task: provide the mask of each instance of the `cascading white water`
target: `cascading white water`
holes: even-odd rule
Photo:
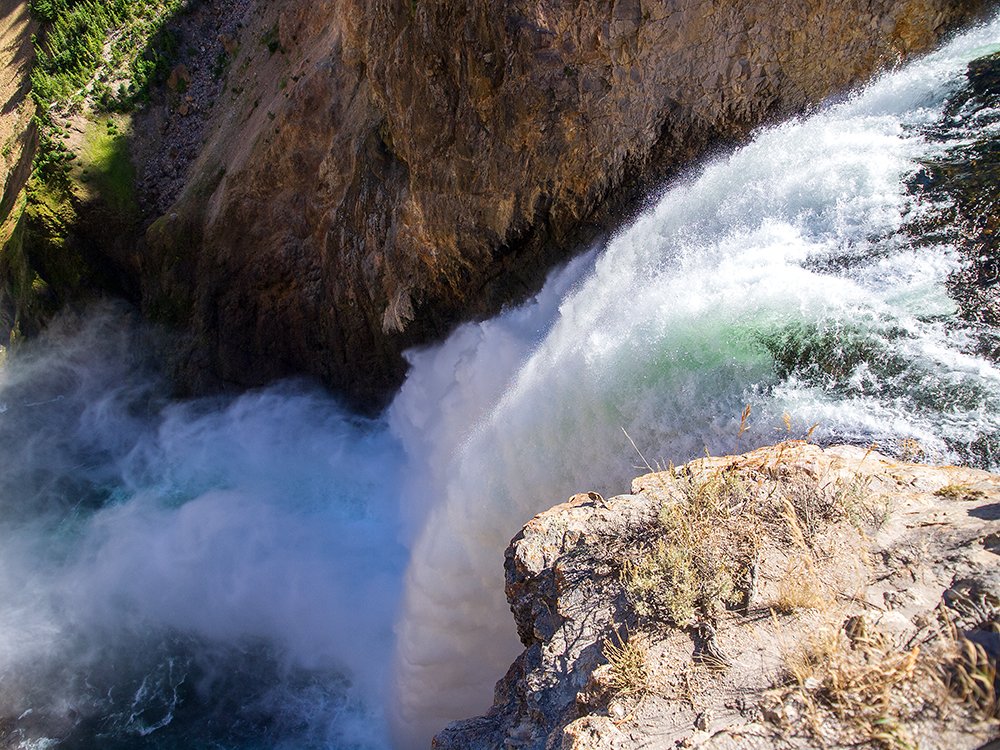
[[[612,240],[572,290],[560,296],[558,311],[541,339],[511,348],[505,319],[464,329],[442,348],[413,356],[414,371],[389,413],[398,419],[410,403],[439,403],[418,380],[432,362],[437,374],[456,361],[454,383],[438,375],[435,386],[449,397],[439,426],[420,423],[418,437],[396,427],[408,446],[441,429],[451,442],[435,459],[428,522],[412,551],[395,669],[399,732],[419,746],[449,719],[488,708],[492,685],[519,650],[505,612],[501,552],[512,534],[535,513],[578,491],[625,491],[639,461],[629,439],[654,463],[683,462],[707,451],[718,456],[736,450],[743,407],[752,405],[749,428],[738,443],[745,450],[786,436],[804,436],[814,424],[813,440],[879,443],[890,450],[904,439],[916,440],[933,459],[970,459],[960,448],[1000,431],[1000,371],[969,353],[965,336],[947,324],[956,311],[943,282],[960,261],[952,246],[917,247],[901,229],[927,208],[908,196],[902,181],[933,148],[914,127],[933,121],[974,48],[1000,38],[995,24],[876,84],[849,101],[761,133],[748,146],[708,164],[701,173],[669,191],[632,226]],[[503,390],[470,430],[455,432],[448,421],[459,391],[469,370],[500,347],[517,352],[532,348],[525,360],[503,370]],[[781,374],[774,352],[803,351],[799,368]]]
[[[747,147],[715,159],[664,194],[629,228],[554,274],[537,298],[486,323],[465,325],[439,346],[409,353],[411,374],[382,420],[356,419],[316,389],[291,382],[231,399],[169,404],[133,354],[138,346],[106,310],[85,324],[68,323],[2,368],[0,432],[0,715],[15,718],[22,746],[82,747],[422,747],[449,721],[488,709],[493,687],[519,649],[503,593],[503,548],[530,516],[578,491],[623,492],[643,461],[665,464],[806,435],[817,441],[877,442],[890,452],[912,439],[933,459],[1000,467],[1000,371],[973,353],[973,332],[961,324],[943,282],[963,261],[948,243],[916,242],[905,228],[930,208],[905,190],[905,178],[943,145],[923,137],[921,126],[935,121],[976,49],[1000,40],[1000,23],[995,21],[840,103],[759,134]],[[749,429],[739,437],[741,413],[750,404]]]

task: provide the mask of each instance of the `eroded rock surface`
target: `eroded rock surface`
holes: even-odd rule
[[[30,89],[29,71],[34,59],[32,36],[37,30],[37,24],[30,19],[28,3],[22,0],[4,0],[0,5],[0,93],[4,104],[0,116],[0,181],[3,185],[0,200],[0,246],[6,245],[17,230],[24,198],[23,189],[29,177],[37,140],[37,131],[33,123],[35,107],[28,93]],[[0,275],[8,286],[16,286],[19,281],[10,279],[8,268],[2,267]]]
[[[789,676],[798,654],[816,654],[821,642],[827,659],[839,649],[872,671],[897,669],[902,693],[898,705],[887,700],[882,726],[900,740],[923,747],[974,748],[997,733],[997,726],[958,703],[943,704],[940,681],[948,674],[941,655],[962,636],[978,643],[994,662],[1000,655],[1000,541],[1000,476],[972,469],[899,463],[872,451],[846,446],[824,449],[802,442],[791,442],[733,457],[702,459],[675,470],[636,478],[632,493],[606,500],[593,493],[578,495],[533,519],[512,541],[506,556],[507,595],[525,650],[496,688],[494,704],[486,716],[453,723],[434,738],[434,748],[527,748],[728,747],[838,747],[864,742],[873,726],[822,716],[820,735],[812,724],[830,687],[819,670],[799,684]],[[622,560],[636,557],[659,513],[696,482],[725,475],[727,492],[738,487],[742,512],[754,512],[751,535],[756,541],[753,582],[744,581],[745,599],[715,612],[718,646],[726,651],[728,663],[705,664],[704,623],[665,623],[638,616],[622,572]],[[641,643],[649,673],[642,690],[629,696],[609,670],[607,646],[630,642]],[[719,559],[739,560],[737,553]]]
[[[0,56],[0,94],[4,103],[0,116],[0,180],[4,186],[0,203],[0,227],[7,221],[27,179],[37,137],[32,125],[34,106],[28,94],[30,87],[29,73],[34,57],[31,39],[38,26],[30,19],[27,1],[4,0],[0,5],[0,41],[3,50]],[[0,241],[6,242],[7,236],[2,236]]]
[[[405,370],[400,351],[439,335],[459,320],[486,314],[538,287],[545,269],[583,238],[614,225],[629,200],[720,140],[738,138],[763,121],[792,113],[911,53],[927,49],[947,30],[980,12],[980,0],[881,0],[858,2],[743,0],[721,5],[713,0],[599,1],[384,3],[371,0],[287,0],[281,3],[252,2],[235,40],[223,94],[210,107],[209,134],[178,202],[149,229],[142,265],[144,310],[184,333],[174,368],[193,391],[228,382],[252,386],[291,372],[308,373],[364,402],[375,403],[399,383]]]

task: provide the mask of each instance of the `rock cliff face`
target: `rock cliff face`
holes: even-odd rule
[[[28,73],[34,57],[31,39],[38,27],[29,17],[27,1],[3,0],[0,4],[0,41],[3,51],[0,59],[0,95],[5,103],[0,115],[0,181],[4,185],[0,202],[0,247],[5,246],[17,229],[23,201],[23,189],[29,177],[37,136],[33,122],[34,106],[28,94],[29,88]],[[2,258],[0,264],[3,268],[0,274],[6,276],[8,259]]]
[[[535,517],[512,541],[506,553],[506,593],[525,650],[496,687],[494,704],[486,716],[452,723],[433,740],[438,749],[693,747],[778,747],[905,746],[972,749],[996,734],[996,722],[981,723],[963,698],[957,663],[972,674],[962,648],[994,668],[1000,655],[1000,536],[1000,477],[979,470],[901,463],[850,445],[824,449],[801,442],[789,442],[734,457],[700,459],[680,468],[635,479],[631,494],[605,500],[595,493],[581,494]],[[692,577],[679,576],[686,544],[708,554],[717,567],[699,568],[695,551]],[[653,569],[668,609],[656,611],[638,583]],[[740,596],[702,585],[706,577],[718,580],[727,576]],[[689,520],[711,508],[705,524],[673,525],[679,513]],[[681,616],[684,590],[698,591],[693,610]],[[993,671],[980,686],[994,695]],[[985,707],[987,715],[997,713],[994,700]]]
[[[615,225],[628,202],[718,141],[738,138],[759,123],[798,111],[911,53],[927,49],[947,31],[981,11],[981,0],[731,0],[597,0],[386,2],[379,0],[251,2],[229,61],[225,93],[213,103],[204,147],[176,204],[150,228],[140,260],[146,314],[180,331],[175,370],[192,390],[211,389],[226,381],[251,386],[291,372],[311,374],[362,402],[374,404],[400,382],[404,369],[402,349],[440,335],[461,318],[485,315],[536,288],[547,268],[585,238]]]

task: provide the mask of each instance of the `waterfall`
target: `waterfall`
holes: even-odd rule
[[[309,382],[287,382],[234,397],[179,402],[168,400],[148,361],[146,333],[119,310],[104,307],[83,318],[68,316],[0,368],[0,707],[22,747],[427,748],[430,736],[450,721],[486,711],[494,685],[520,650],[503,591],[503,549],[530,516],[581,491],[624,492],[633,476],[653,468],[793,438],[878,445],[885,452],[1000,469],[1000,369],[978,353],[984,326],[965,323],[947,285],[965,262],[956,231],[917,236],[942,210],[911,187],[923,166],[955,144],[927,136],[964,77],[965,64],[1000,39],[1000,20],[973,30],[935,53],[796,120],[762,130],[744,147],[708,160],[650,202],[633,224],[554,272],[537,297],[488,321],[463,325],[438,346],[411,351],[409,377],[383,416],[359,418]]]

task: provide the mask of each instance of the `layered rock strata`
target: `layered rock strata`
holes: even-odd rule
[[[1000,540],[1000,476],[972,469],[899,463],[872,451],[846,446],[824,449],[796,441],[734,457],[703,459],[676,470],[640,477],[633,482],[632,493],[605,500],[595,493],[582,494],[535,517],[512,541],[506,553],[506,593],[525,650],[496,687],[494,705],[485,716],[453,723],[433,739],[437,749],[675,747],[853,747],[859,727],[805,710],[793,676],[788,689],[791,654],[841,643],[861,661],[905,656],[898,679],[908,693],[901,696],[901,716],[884,708],[883,725],[922,747],[974,748],[997,733],[996,723],[983,723],[956,703],[939,709],[942,671],[929,672],[919,656],[934,653],[945,630],[980,643],[993,665],[1000,656]],[[639,615],[621,567],[642,545],[662,510],[690,487],[725,476],[726,492],[738,491],[741,513],[754,513],[750,533],[757,551],[741,604],[714,612],[716,624],[663,622]],[[648,670],[640,693],[631,694],[609,671],[609,652],[630,640],[641,643]],[[830,689],[819,670],[801,685],[802,691]],[[768,506],[788,523],[770,526]],[[819,719],[825,734],[815,735],[808,723]],[[740,556],[728,549],[721,558],[732,562]],[[713,647],[725,658],[707,659]],[[921,699],[925,688],[935,697]]]
[[[980,0],[733,0],[594,1],[385,3],[380,0],[288,0],[278,3],[252,2],[231,50],[224,93],[210,105],[208,136],[177,203],[149,229],[140,260],[146,314],[182,333],[176,350],[175,371],[193,392],[229,383],[255,385],[289,373],[307,373],[365,403],[375,404],[401,382],[404,348],[439,336],[457,321],[487,314],[537,288],[546,269],[585,238],[615,225],[629,201],[719,141],[741,137],[757,124],[793,113],[912,53],[930,48],[948,30],[982,10]]]

